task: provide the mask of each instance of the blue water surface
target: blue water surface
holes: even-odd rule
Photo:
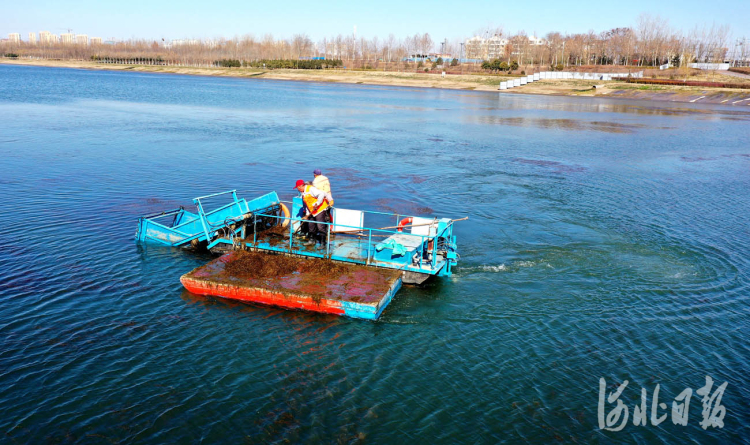
[[[750,342],[750,108],[458,91],[59,69],[1,65],[0,76],[0,441],[11,443],[218,443],[435,443],[750,442]],[[193,295],[183,290],[178,277],[211,259],[210,255],[134,243],[137,217],[192,204],[192,197],[235,188],[246,199],[274,190],[288,200],[296,179],[310,179],[315,167],[329,175],[339,207],[468,218],[455,224],[461,259],[453,277],[435,280],[424,288],[404,287],[377,323],[255,306]],[[617,432],[601,430],[597,415],[602,377],[608,395],[628,379],[620,399],[628,409],[627,426]],[[702,396],[697,394],[708,376],[715,380],[711,394],[725,381],[723,428],[702,428]],[[687,427],[672,423],[672,401],[686,388],[691,388]],[[644,387],[647,391],[646,426],[632,423]],[[660,385],[658,416],[668,415],[658,426],[649,418],[656,384]],[[604,401],[605,415],[617,406]]]

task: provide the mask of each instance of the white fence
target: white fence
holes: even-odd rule
[[[704,70],[728,70],[731,64],[727,63],[690,63],[688,67]]]
[[[552,79],[565,79],[596,80],[613,80],[613,78],[622,77],[643,78],[643,71],[635,72],[609,73],[591,73],[569,72],[549,72],[545,71],[505,81],[500,82],[499,89],[505,90],[541,80]]]

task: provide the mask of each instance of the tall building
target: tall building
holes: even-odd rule
[[[479,36],[473,37],[465,41],[465,57],[469,59],[476,59],[489,60],[506,57],[506,48],[511,41],[498,35],[494,35],[486,39]],[[513,54],[518,56],[519,52],[520,39],[526,39],[529,45],[534,46],[541,46],[548,43],[543,39],[532,36],[527,38],[523,36],[517,36],[512,39],[513,47]]]
[[[37,43],[36,34],[33,32],[29,32],[28,35],[28,42],[31,44],[35,44]]]
[[[466,40],[465,45],[464,53],[464,57],[468,59],[482,59],[486,58],[485,43],[484,45],[485,39],[478,36],[476,36]]]
[[[40,31],[39,34],[39,39],[40,43],[45,44],[52,43],[51,38],[52,34],[48,31]]]
[[[21,40],[20,38],[20,34],[18,33],[9,33],[8,36],[8,40],[10,43],[14,43],[19,44]]]
[[[465,57],[469,59],[477,59],[490,60],[504,57],[505,50],[508,40],[498,35],[494,35],[487,39],[478,36],[465,40]]]
[[[75,43],[81,45],[88,45],[88,36],[84,34],[79,34],[75,36]]]
[[[71,33],[64,33],[60,34],[60,40],[62,44],[71,44],[75,43],[75,35]]]
[[[90,40],[90,45],[101,45],[102,43],[102,38],[100,37],[91,37]]]
[[[487,60],[490,60],[504,57],[505,53],[505,48],[508,42],[508,40],[501,37],[502,36],[494,35],[491,38],[487,39]]]

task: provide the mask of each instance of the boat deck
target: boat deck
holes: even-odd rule
[[[258,252],[232,251],[182,276],[181,281],[187,290],[196,294],[209,295],[247,302],[315,312],[334,314],[366,319],[377,319],[401,286],[401,271],[392,269],[376,268],[353,264],[344,264],[316,258],[301,258]]]

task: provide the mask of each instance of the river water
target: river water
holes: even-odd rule
[[[660,103],[403,88],[0,66],[0,432],[8,443],[321,442],[365,443],[628,442],[747,442],[750,437],[750,308],[750,107]],[[376,323],[248,305],[192,295],[183,290],[178,277],[212,258],[208,255],[134,243],[137,217],[191,203],[193,197],[235,188],[246,199],[273,190],[289,200],[296,178],[311,179],[314,167],[327,172],[340,207],[470,218],[455,225],[461,257],[453,277],[435,280],[424,288],[404,287]],[[600,378],[605,380],[606,396],[628,381],[620,397],[630,416],[622,431],[604,431],[598,422]],[[710,396],[726,381],[721,402],[711,404],[724,428],[701,426],[706,375],[714,380]],[[672,403],[685,388],[692,388],[686,427],[672,422]],[[605,426],[615,427],[617,402],[602,401]],[[646,389],[646,426],[632,423]],[[656,418],[650,418],[656,385],[660,390]]]

